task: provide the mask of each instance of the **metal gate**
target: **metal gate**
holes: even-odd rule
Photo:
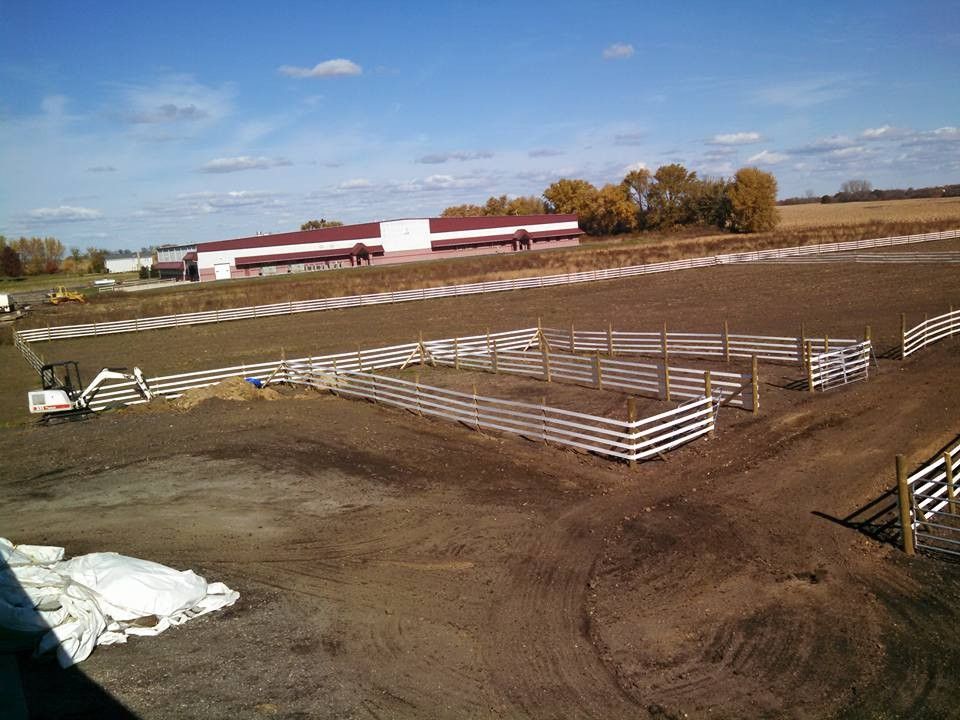
[[[902,456],[897,456],[897,467],[900,507],[900,520],[905,550],[912,555],[913,548],[960,557],[960,501],[957,497],[956,483],[960,478],[960,442],[951,447],[916,471],[907,475]]]
[[[870,339],[862,342],[835,350],[812,356],[810,360],[808,375],[808,383],[812,389],[826,390],[860,380],[867,380],[869,376],[869,367],[872,356],[872,345]]]

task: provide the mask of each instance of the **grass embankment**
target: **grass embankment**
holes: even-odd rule
[[[784,208],[784,227],[770,233],[746,235],[685,233],[681,235],[645,234],[592,239],[575,248],[419,262],[403,265],[340,270],[214,283],[179,284],[172,288],[133,294],[106,294],[92,299],[88,305],[56,308],[55,312],[34,313],[22,327],[57,325],[210,310],[242,306],[494,280],[565,273],[665,261],[713,254],[929,232],[960,227],[960,202],[956,202],[956,215],[932,219],[839,223],[832,225],[813,225],[792,219],[794,207]]]

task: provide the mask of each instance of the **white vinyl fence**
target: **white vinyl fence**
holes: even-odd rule
[[[544,329],[543,334],[550,348],[562,348],[570,352],[603,352],[609,355],[652,355],[661,357],[682,356],[710,359],[721,358],[728,361],[733,358],[748,359],[754,357],[763,361],[803,365],[809,350],[817,353],[857,344],[858,340],[838,338],[816,338],[801,336],[790,337],[732,334],[725,327],[721,333],[651,332],[593,331]]]
[[[960,237],[960,229],[941,232],[746,252],[583,272],[389,292],[301,301],[126,320],[24,330],[18,334],[27,342],[105,335],[272,316],[468,295],[547,287],[632,277],[648,274],[763,260],[923,242]]]
[[[917,351],[929,345],[954,335],[960,335],[960,310],[952,310],[948,313],[927,319],[912,328],[906,329],[904,320],[902,318],[902,327],[901,360]]]
[[[960,479],[960,442],[907,477],[910,497],[912,525],[915,547],[960,556],[960,508],[957,501],[956,484]]]
[[[856,381],[869,379],[869,368],[873,355],[871,342],[867,340],[859,343],[827,352],[811,355],[810,364],[808,371],[808,384],[811,389],[824,391]]]
[[[411,411],[419,415],[446,419],[479,430],[487,429],[515,434],[529,439],[570,447],[608,457],[629,461],[649,459],[711,432],[714,427],[715,410],[711,400],[703,397],[651,417],[634,421],[614,419],[539,405],[458,392],[382,375],[352,372],[340,373],[292,370],[285,377],[286,381],[336,393],[345,397],[366,400]]]
[[[832,253],[820,255],[776,258],[758,261],[763,263],[776,264],[806,264],[839,263],[894,264],[960,264],[960,252],[952,251],[944,252],[901,252],[879,253],[850,253],[838,254]]]

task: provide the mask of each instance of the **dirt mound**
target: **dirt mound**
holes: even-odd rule
[[[235,377],[223,381],[215,385],[187,390],[182,396],[175,401],[176,408],[189,409],[205,401],[213,399],[236,401],[274,400],[281,397],[280,393],[269,387],[258,389],[254,385],[239,377]]]

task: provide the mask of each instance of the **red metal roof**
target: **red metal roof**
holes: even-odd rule
[[[577,214],[543,214],[541,215],[511,216],[450,217],[442,218],[429,218],[430,233],[455,232],[462,232],[481,229],[515,226],[527,226],[550,223],[567,222],[578,222]]]
[[[383,254],[384,250],[381,245],[366,245],[362,243],[358,243],[351,247],[290,253],[273,254],[236,258],[235,263],[237,267],[253,266],[270,263],[292,263],[334,258],[346,258],[359,253],[364,249],[371,255]]]
[[[574,237],[584,234],[583,230],[577,229],[530,232],[522,229],[512,233],[484,236],[477,236],[469,235],[441,240],[431,241],[431,249],[440,249],[452,247],[473,246],[488,244],[497,244],[511,242],[525,232],[533,240],[554,239],[560,239]]]
[[[380,237],[380,222],[372,222],[331,228],[264,235],[203,243],[197,245],[198,252],[205,252],[280,246],[285,245],[314,243],[349,240],[362,240]]]

